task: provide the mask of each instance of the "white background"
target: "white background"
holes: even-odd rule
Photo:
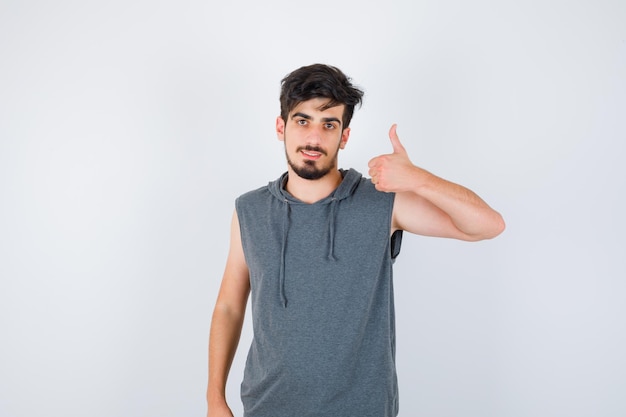
[[[622,1],[281,1],[214,2],[208,1],[1,1],[0,6],[0,417],[204,416],[208,333],[211,313],[225,261],[234,197],[276,178],[286,169],[282,147],[274,133],[280,79],[296,67],[322,61],[339,67],[366,91],[364,106],[355,113],[350,142],[340,156],[340,165],[365,171],[369,158],[392,151],[386,133],[393,122],[414,163],[474,190],[506,217],[508,229],[494,241],[468,243],[406,235],[396,271],[400,416],[567,417],[626,415],[626,287],[625,234],[626,145],[626,4]],[[247,322],[227,390],[233,410],[241,417],[238,388],[251,333]]]

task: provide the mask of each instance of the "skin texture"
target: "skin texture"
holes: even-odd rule
[[[313,99],[299,104],[290,112],[287,122],[278,116],[276,123],[276,128],[278,139],[284,142],[287,159],[292,162],[288,165],[289,177],[286,188],[293,196],[307,203],[313,203],[331,194],[341,182],[342,178],[338,170],[337,156],[339,151],[345,148],[349,138],[350,128],[343,129],[342,122],[343,106],[332,107],[323,111],[319,109],[328,101],[323,99]],[[327,175],[315,180],[308,180],[298,175],[295,171],[293,165],[300,167],[312,165],[321,170],[328,170]],[[309,152],[305,150],[307,146],[319,150],[318,152]]]
[[[239,224],[236,214],[234,213],[231,224],[231,241],[225,269],[218,297],[213,314],[210,332],[209,355],[209,379],[207,392],[208,412],[207,417],[233,417],[232,413],[226,402],[225,393],[226,382],[239,340],[250,289],[248,269],[244,257],[243,249],[241,244]]]
[[[475,241],[493,238],[502,232],[505,226],[502,217],[471,190],[436,176],[412,163],[397,134],[395,124],[389,131],[391,153],[374,157],[368,162],[369,174],[378,191],[396,193],[392,216],[392,231],[401,230],[420,235],[452,238],[468,241]],[[286,121],[279,116],[276,121],[277,138],[284,142],[288,173],[287,191],[295,197],[306,203],[313,203],[331,194],[341,182],[337,159],[339,151],[345,148],[350,135],[350,129],[342,126],[343,105],[321,110],[328,100],[316,98],[298,104],[289,114]],[[249,275],[241,243],[239,224],[236,211],[232,217],[229,253],[212,319],[209,348],[209,380],[207,392],[208,417],[233,417],[225,397],[225,388],[228,375],[238,344],[250,290]]]
[[[392,222],[392,232],[399,229],[420,235],[453,238],[468,241],[475,241],[492,238],[504,231],[505,225],[501,215],[491,208],[477,195],[469,189],[441,178],[411,163],[407,153],[400,141],[394,124],[389,131],[392,153],[372,158],[368,164],[370,177],[379,191],[396,193]]]

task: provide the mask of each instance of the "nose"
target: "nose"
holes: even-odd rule
[[[314,145],[318,145],[322,142],[323,134],[323,126],[312,126],[308,133],[307,138],[307,144]]]

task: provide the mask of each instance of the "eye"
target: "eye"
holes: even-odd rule
[[[305,126],[307,124],[307,120],[305,119],[300,119],[296,120],[296,123],[301,126]]]
[[[336,126],[332,123],[326,123],[325,126],[325,128],[331,130],[331,129],[335,129]]]

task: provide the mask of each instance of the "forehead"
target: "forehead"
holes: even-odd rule
[[[303,113],[313,117],[317,115],[321,117],[335,117],[341,119],[345,108],[344,104],[337,105],[332,107],[326,108],[325,107],[330,101],[330,99],[324,98],[314,98],[302,102],[298,104],[290,111],[289,116],[291,116],[297,113]]]

